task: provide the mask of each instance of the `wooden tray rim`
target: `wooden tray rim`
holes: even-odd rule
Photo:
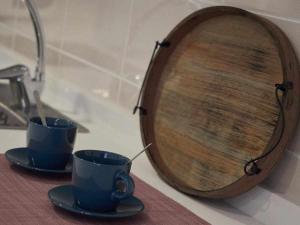
[[[264,18],[244,10],[238,8],[225,6],[215,6],[199,10],[193,13],[185,19],[173,29],[165,39],[166,41],[170,41],[171,45],[182,40],[174,38],[177,34],[191,30],[198,20],[204,21],[210,18],[227,14],[245,16],[255,20],[261,24],[271,35],[275,41],[278,48],[282,63],[284,81],[292,81],[294,87],[287,95],[282,98],[285,107],[286,127],[284,131],[283,136],[279,144],[269,156],[258,163],[259,167],[263,170],[260,174],[253,176],[249,176],[245,175],[236,181],[226,187],[215,190],[207,191],[201,191],[187,187],[169,174],[162,170],[154,158],[155,151],[151,150],[146,153],[152,165],[160,177],[170,185],[180,191],[190,195],[209,198],[224,198],[233,197],[249,190],[265,179],[269,174],[282,155],[295,131],[298,122],[300,109],[300,95],[299,90],[300,84],[299,75],[300,67],[294,50],[285,34],[274,24]],[[141,106],[147,110],[148,105],[153,105],[155,98],[151,99],[148,93],[155,92],[155,80],[160,79],[159,72],[162,70],[164,62],[173,51],[163,48],[159,48],[150,67],[149,74],[149,79],[145,81],[145,88],[142,97]],[[140,127],[143,144],[145,145],[149,143],[148,139],[153,140],[153,119],[151,114],[147,113],[147,115],[140,114]],[[277,140],[281,128],[281,124],[277,123],[272,136],[266,149]],[[157,149],[156,142],[150,147]],[[190,27],[186,27],[187,23]],[[183,38],[185,34],[181,34]]]

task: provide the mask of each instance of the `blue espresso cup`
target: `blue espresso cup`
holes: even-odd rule
[[[77,126],[72,122],[64,119],[47,117],[46,120],[47,126],[43,126],[40,117],[34,117],[30,119],[30,120],[27,132],[27,145],[29,149],[29,153],[28,155],[30,163],[35,167],[45,169],[54,169],[59,170],[64,169],[66,165],[72,156],[72,153],[75,141],[77,130]]]
[[[92,150],[82,150],[75,153],[73,157],[73,171],[72,176],[73,192],[75,200],[77,206],[81,208],[93,211],[110,211],[115,209],[120,200],[128,198],[133,194],[135,185],[133,180],[129,175],[131,164],[128,158],[118,154],[106,151]]]

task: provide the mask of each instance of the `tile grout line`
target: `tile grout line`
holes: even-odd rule
[[[9,28],[6,29],[9,29],[12,33],[11,47],[14,51],[16,46],[15,47],[16,32],[15,34],[14,30],[16,27],[19,15],[18,16],[17,11],[20,7],[20,1],[18,1],[16,2],[16,6],[13,10],[14,15],[13,24],[13,29]],[[5,26],[7,25],[2,24]]]
[[[85,65],[90,67],[101,72],[108,74],[115,78],[117,78],[132,85],[137,86],[136,84],[126,79],[119,76],[113,72],[107,69],[95,64],[88,61],[70,53],[62,50],[56,47],[51,45],[47,45],[48,48],[57,52],[61,54],[79,62],[85,64]]]
[[[246,9],[249,11],[253,13],[254,13],[264,16],[269,17],[271,18],[280,20],[288,22],[295,23],[298,25],[300,25],[300,19],[296,19],[288,17],[278,16],[277,16],[273,14],[271,14],[259,9]]]
[[[111,76],[127,83],[133,86],[138,87],[139,87],[139,85],[133,82],[122,77],[107,69],[95,64],[88,61],[70,53],[62,50],[57,47],[53,46],[50,44],[46,44],[46,47],[61,54],[88,66],[94,69],[107,74]],[[4,24],[0,22],[0,23],[5,29],[13,31],[14,33],[19,35],[31,41],[33,41],[30,36],[19,31],[15,29],[12,29],[8,27]]]
[[[128,47],[131,31],[132,22],[132,18],[133,10],[134,0],[131,0],[130,3],[129,13],[128,22],[127,33],[126,38],[124,44],[125,44],[124,47],[122,58],[121,68],[120,75],[120,76],[124,78],[125,72],[124,73],[125,68],[125,64],[128,53]],[[120,103],[120,98],[122,85],[120,81],[119,83],[117,92],[117,103]]]
[[[286,152],[287,154],[291,154],[290,155],[298,160],[300,160],[300,155],[296,153],[294,153],[296,152],[292,150],[288,148],[287,147]]]
[[[131,81],[126,79],[123,77],[124,73],[125,58],[128,50],[128,45],[129,44],[125,44],[125,48],[124,50],[120,76],[107,69],[90,62],[70,53],[66,52],[59,48],[47,44],[46,46],[50,49],[54,50],[62,54],[89,66],[99,71],[107,73],[115,78],[117,78],[122,81],[126,82],[136,87],[139,87],[139,85]],[[263,12],[252,10],[248,10],[250,11],[258,14],[263,15],[281,20],[290,22],[299,23],[300,25],[300,21],[289,18],[277,16]],[[15,33],[19,34],[31,40],[31,39],[28,35],[23,33],[19,31],[14,27],[15,28],[7,28],[9,29],[14,31],[14,32],[12,36],[12,49],[14,49],[15,45]],[[130,15],[129,23],[128,27],[130,28],[132,18],[133,4],[134,0],[131,0]],[[14,21],[14,25],[16,25],[18,16],[15,14]],[[130,30],[126,33],[128,33],[126,41],[128,43],[129,39]],[[67,6],[70,0],[66,0],[66,7],[65,11],[67,12]],[[16,13],[16,9],[19,8],[19,2],[17,2],[17,7],[14,9],[15,13]],[[63,48],[64,38],[62,38],[61,48]],[[120,86],[119,84],[118,94],[118,98],[119,98],[120,92]],[[65,12],[64,20],[64,24],[65,24],[65,20],[67,16]],[[202,1],[198,0],[198,3]],[[8,26],[4,24],[4,26],[6,26],[7,27]],[[224,2],[224,0],[221,1]]]
[[[224,0],[221,0],[221,2],[213,0],[188,0],[188,2],[190,2],[192,4],[197,4],[197,6],[199,6],[198,4],[205,3],[203,4],[208,4],[212,6],[220,5],[224,5],[225,4]]]
[[[188,0],[191,2],[199,2],[197,3],[205,2],[209,2],[215,4],[227,6],[239,7],[243,9],[245,9],[253,13],[254,13],[265,16],[272,18],[277,19],[284,21],[289,22],[300,24],[300,19],[295,18],[291,17],[288,17],[275,15],[264,10],[240,6],[238,5],[226,4],[226,2],[225,0],[221,0],[221,2],[218,2],[214,0],[205,0],[207,1],[199,0]],[[219,4],[220,3],[222,4]]]
[[[69,0],[66,0],[65,3],[64,15],[63,20],[62,31],[66,30],[65,29],[67,18],[68,13],[68,9],[69,5],[70,5]],[[63,50],[64,44],[64,39],[65,41],[64,35],[61,36],[61,40],[59,46],[58,50],[59,49]],[[61,64],[62,59],[61,54],[58,54],[59,59],[58,60],[58,68]]]

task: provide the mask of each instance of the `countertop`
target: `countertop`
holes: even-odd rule
[[[95,101],[87,95],[85,95],[86,103],[94,110],[90,117],[83,116],[75,109],[71,109],[74,102],[74,95],[69,92],[75,88],[70,86],[61,79],[51,76],[51,74],[47,74],[45,89],[42,95],[42,100],[76,121],[87,127],[91,132],[86,134],[78,133],[75,146],[75,151],[85,149],[102,149],[122,154],[131,157],[143,148],[140,135],[138,116],[130,114],[130,112],[112,104],[104,101],[100,102]],[[163,193],[181,204],[203,219],[214,225],[240,225],[244,224],[253,225],[257,225],[262,224],[252,217],[245,214],[224,201],[211,201],[188,196],[172,188],[159,178],[150,163],[145,154],[143,154],[133,162],[132,173]],[[1,142],[0,153],[4,153],[6,150],[17,147],[22,147],[26,145],[26,131],[16,130],[0,130]],[[4,52],[0,56],[0,69],[12,63],[9,59],[10,55]],[[69,87],[65,89],[59,90],[59,87]]]

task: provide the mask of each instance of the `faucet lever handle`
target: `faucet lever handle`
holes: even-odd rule
[[[5,79],[9,80],[10,85],[12,93],[13,100],[12,103],[12,107],[20,109],[26,113],[29,113],[30,109],[30,102],[26,88],[24,82],[27,76],[30,78],[29,68],[23,65],[19,64],[9,67],[0,70],[0,79]]]
[[[22,78],[25,74],[29,74],[29,70],[27,66],[21,64],[17,64],[0,70],[0,79],[18,79],[16,78],[24,79]]]

